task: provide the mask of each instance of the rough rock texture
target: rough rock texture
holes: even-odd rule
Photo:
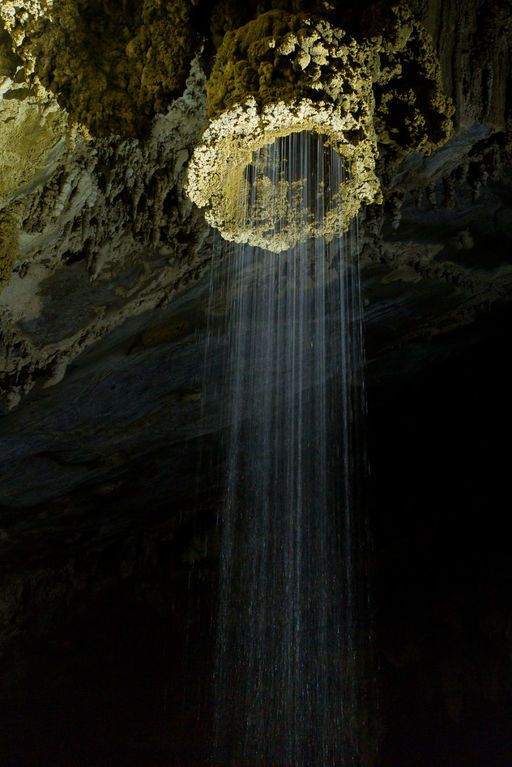
[[[88,142],[80,134],[59,142],[43,168],[17,196],[3,203],[1,253],[5,264],[15,261],[13,279],[0,295],[1,330],[0,365],[4,408],[13,408],[37,385],[39,389],[61,382],[70,363],[134,316],[167,304],[177,291],[197,279],[209,254],[206,228],[201,214],[189,202],[182,188],[188,159],[206,123],[204,74],[196,61],[184,95],[173,102],[167,113],[154,119],[150,135],[145,140],[96,139]],[[361,228],[366,268],[368,331],[382,339],[381,351],[417,338],[427,338],[472,320],[477,312],[509,297],[512,283],[510,249],[504,246],[510,227],[510,138],[505,128],[511,118],[504,85],[510,73],[506,9],[510,6],[476,2],[461,8],[450,2],[440,7],[434,2],[417,8],[436,41],[447,87],[457,105],[457,135],[429,158],[415,153],[405,160],[389,182],[385,206],[369,208]],[[500,73],[483,89],[475,87],[496,56],[501,57]],[[3,47],[2,73],[13,82],[19,62]],[[1,108],[13,101],[22,104],[33,97],[18,91],[20,99],[0,99]],[[485,45],[478,44],[477,28],[486,29]],[[19,256],[16,252],[14,229],[19,233]]]
[[[3,396],[0,426],[0,558],[5,576],[1,586],[2,641],[6,660],[5,686],[13,683],[9,658],[23,639],[48,637],[71,604],[79,612],[87,594],[109,588],[111,567],[114,579],[150,566],[132,554],[128,540],[155,525],[155,540],[177,540],[165,561],[208,562],[203,535],[179,541],[189,519],[183,510],[194,493],[196,444],[216,444],[223,427],[217,411],[201,411],[201,377],[206,342],[209,280],[203,269],[212,253],[207,225],[182,190],[187,162],[207,123],[204,74],[213,62],[207,57],[194,61],[185,91],[152,123],[145,139],[61,137],[20,190],[1,199],[0,254],[15,265],[12,280],[0,295],[0,382]],[[456,105],[456,135],[429,157],[412,152],[388,178],[384,206],[371,206],[360,217],[369,382],[374,388],[401,380],[407,393],[410,375],[422,379],[425,366],[453,353],[462,326],[471,339],[475,320],[512,299],[512,162],[510,89],[510,2],[485,0],[418,0],[412,4],[435,41],[447,91]],[[443,467],[448,477],[459,454],[458,480],[462,489],[481,475],[478,461],[472,462],[472,414],[481,413],[482,423],[499,422],[502,412],[497,405],[491,419],[478,389],[460,410],[460,424],[466,423],[466,453],[449,442],[434,465],[440,447],[434,435],[419,459],[405,427],[401,452],[390,454],[387,482],[391,508],[396,488],[409,476],[410,498],[403,505],[402,522],[417,524],[417,546],[435,571],[430,532],[437,501],[433,490],[423,502],[423,514],[417,515],[417,494]],[[439,601],[437,614],[424,613],[411,640],[399,620],[394,628],[402,643],[393,657],[394,639],[382,638],[392,691],[398,674],[411,681],[411,702],[420,688],[437,701],[440,687],[455,716],[461,711],[460,686],[476,666],[468,640],[474,616],[446,628],[454,642],[454,653],[445,670],[432,672],[430,635],[427,630],[445,608]],[[480,642],[505,648],[511,625],[493,625],[493,616],[484,614]],[[509,678],[505,657],[496,671],[491,663],[474,684],[492,692],[493,680]],[[467,524],[467,508],[455,494],[448,504],[453,514],[452,546],[457,552],[461,514]],[[382,555],[391,570],[383,588],[407,577],[395,573],[397,540],[390,540]],[[15,82],[20,63],[8,50],[0,56],[1,76]],[[383,408],[382,451],[388,450],[387,434],[394,428],[393,402]],[[213,498],[218,491],[219,468],[215,463],[199,489]],[[470,555],[481,542],[483,510],[475,505],[474,536],[467,547]],[[468,587],[466,609],[483,599],[479,576]],[[506,460],[501,468],[488,467],[488,485],[507,475]],[[432,389],[427,381],[410,393],[410,401],[421,400]],[[218,369],[210,384],[222,399],[226,385]],[[215,508],[204,505],[204,530],[214,528]],[[470,366],[457,391],[470,391],[474,374]],[[439,540],[445,540],[446,516],[438,514]],[[212,356],[227,340],[220,333],[210,350]],[[497,588],[494,598],[509,605],[510,595]],[[407,719],[397,739],[416,730]],[[502,371],[489,374],[491,382],[507,381]],[[21,105],[33,97],[16,87]],[[348,4],[337,3],[340,26]],[[502,356],[507,354],[507,335],[498,343]],[[429,599],[432,582],[427,576],[423,594]],[[437,428],[452,417],[448,405]],[[434,712],[425,740],[436,730]],[[493,509],[503,508],[503,496],[494,498]],[[505,583],[496,560],[496,583]],[[403,422],[409,424],[410,408],[404,405]],[[408,593],[395,606],[400,615]],[[345,26],[355,36],[359,25]],[[492,385],[485,396],[493,403]]]
[[[58,381],[74,358],[136,312],[164,303],[184,281],[195,277],[207,251],[199,252],[207,232],[201,214],[191,206],[182,189],[185,165],[205,125],[204,77],[196,62],[187,91],[164,116],[155,118],[151,135],[144,140],[105,139],[89,141],[77,134],[67,143],[60,140],[45,169],[3,212],[19,226],[19,251],[11,284],[0,295],[2,323],[2,386],[4,406],[13,407],[35,386]],[[380,280],[386,280],[409,305],[407,317],[415,315],[414,302],[420,288],[432,296],[432,313],[409,324],[405,337],[428,336],[472,319],[476,311],[508,296],[510,289],[510,264],[504,249],[490,256],[485,246],[505,230],[509,219],[507,165],[511,147],[505,127],[509,114],[504,85],[509,71],[506,5],[494,9],[478,2],[461,8],[449,2],[440,9],[434,2],[416,9],[434,36],[448,90],[457,105],[458,134],[429,159],[414,153],[390,179],[385,209],[371,208],[361,231],[374,285],[372,295],[378,296]],[[474,87],[499,51],[503,59],[500,72],[484,90]],[[12,81],[19,63],[4,45],[3,70]],[[479,45],[476,31],[480,20],[485,20],[486,40],[494,38],[497,46]],[[4,236],[3,251],[5,263],[14,261],[16,253]],[[454,92],[455,70],[465,73]],[[438,301],[436,295],[448,293],[451,301]],[[495,105],[486,119],[486,103]]]
[[[430,37],[405,4],[384,4],[362,25],[364,32],[357,41],[322,17],[271,10],[234,31],[227,31],[219,47],[207,87],[210,124],[194,154],[189,170],[188,189],[192,200],[205,210],[206,220],[228,240],[247,242],[280,252],[306,236],[322,233],[331,238],[340,224],[345,231],[363,204],[383,201],[374,167],[380,150],[380,176],[389,177],[398,160],[414,150],[429,155],[452,135],[453,106],[444,93],[440,68]],[[248,226],[243,212],[249,193],[244,175],[254,152],[283,134],[307,130],[322,132],[346,162],[349,172],[339,191],[339,206],[326,213],[321,229],[312,213],[310,222],[295,221],[289,211],[283,211],[284,227],[269,227],[269,213]]]
[[[381,170],[389,172],[390,160],[400,158],[414,150],[428,155],[443,146],[453,133],[452,119],[454,110],[450,98],[445,94],[440,65],[430,35],[412,14],[407,4],[402,2],[389,7],[389,3],[384,3],[382,10],[374,7],[368,13],[368,34],[379,52],[379,69],[375,81],[375,111],[376,129],[380,144],[380,151],[387,149],[382,159]]]
[[[510,117],[510,99],[508,93],[512,58],[512,3],[508,0],[475,0],[461,4],[453,0],[412,0],[411,5],[434,39],[439,56],[445,85],[452,97],[456,108],[456,125],[466,129],[477,121],[490,126],[497,131],[505,131]]]
[[[275,252],[285,250],[308,234],[321,233],[332,237],[341,224],[345,231],[363,204],[381,200],[378,180],[375,174],[376,138],[373,123],[373,101],[372,82],[377,59],[369,45],[361,45],[323,20],[277,12],[269,12],[234,32],[227,33],[207,84],[208,112],[211,122],[192,158],[187,183],[188,192],[195,204],[205,208],[207,221],[219,230],[225,239],[259,245]],[[282,218],[286,223],[279,232],[269,230],[268,217],[262,214],[262,223],[247,225],[244,212],[249,192],[244,175],[256,151],[280,136],[307,130],[323,133],[346,161],[350,170],[339,191],[339,204],[327,212],[320,228],[312,211],[310,221],[295,220],[287,210]]]
[[[226,34],[216,56],[214,67],[207,83],[208,115],[212,119],[244,102],[251,95],[260,108],[269,103],[278,101],[291,102],[301,94],[315,92],[317,99],[337,102],[345,92],[348,98],[358,87],[358,79],[365,81],[374,74],[376,62],[369,52],[340,30],[334,28],[324,19],[302,14],[291,14],[281,11],[269,11],[240,28]]]
[[[154,114],[164,113],[172,98],[182,92],[193,55],[196,38],[191,23],[191,4],[189,0],[75,0],[28,0],[24,2],[8,0],[1,5],[0,13],[31,82],[52,92],[74,122],[84,127],[93,135],[113,135],[132,136],[146,131]]]
[[[2,170],[0,178],[0,209],[6,205],[50,166],[52,157],[57,155],[62,145],[66,130],[67,117],[48,94],[41,93],[38,97],[30,87],[23,74],[20,59],[10,50],[10,39],[4,32],[0,32],[0,166]]]
[[[183,192],[182,185],[185,164],[198,134],[202,104],[203,76],[196,65],[184,94],[166,114],[155,120],[150,136],[145,141],[110,139],[87,141],[78,134],[70,145],[62,149],[52,171],[36,181],[5,210],[6,215],[15,210],[20,230],[19,253],[12,279],[0,295],[2,389],[7,407],[15,406],[37,381],[50,386],[61,380],[71,359],[128,318],[164,303],[176,289],[194,277],[203,260],[198,258],[198,248],[206,233],[199,214]],[[13,261],[14,249],[5,242],[6,260]]]
[[[18,254],[18,225],[15,219],[11,216],[4,213],[0,213],[0,289],[9,282],[13,266],[16,261]]]

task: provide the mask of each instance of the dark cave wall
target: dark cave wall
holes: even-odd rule
[[[511,72],[512,4],[507,0],[476,0],[460,3],[455,0],[417,0],[411,3],[435,41],[441,63],[446,88],[454,100],[458,125],[468,125],[478,122],[492,126],[496,131],[506,130],[510,117],[509,93]]]
[[[210,714],[210,689],[213,613],[216,600],[217,546],[215,480],[211,478],[208,494],[201,491],[184,500],[163,478],[157,496],[139,475],[137,483],[122,483],[105,495],[83,492],[64,501],[69,509],[112,520],[112,505],[117,507],[125,523],[96,529],[89,523],[75,539],[57,545],[58,529],[50,537],[42,530],[25,540],[25,559],[3,561],[0,588],[1,643],[0,648],[0,763],[6,767],[162,767],[206,764]],[[41,520],[56,510],[55,503],[38,507]],[[34,537],[54,547],[34,551]]]
[[[405,371],[383,384],[372,383],[369,390],[368,445],[370,464],[369,511],[373,541],[370,568],[375,623],[378,753],[374,767],[508,767],[511,759],[512,657],[510,653],[512,566],[509,555],[508,451],[502,447],[512,426],[511,379],[506,351],[512,326],[510,311],[503,311],[451,336],[449,345],[440,343],[437,360],[424,369]],[[70,767],[107,767],[126,765],[197,767],[206,763],[211,694],[210,675],[217,570],[215,480],[220,468],[212,458],[219,450],[212,444],[204,455],[201,492],[175,503],[170,485],[150,510],[141,493],[133,507],[145,510],[137,522],[129,502],[136,486],[113,490],[109,500],[130,515],[125,531],[111,530],[111,540],[87,548],[83,540],[73,555],[73,565],[57,566],[62,549],[48,554],[34,594],[25,587],[25,605],[16,641],[4,658],[0,754],[8,767]],[[102,513],[97,500],[82,498],[88,513]],[[55,735],[64,726],[65,738]]]
[[[370,454],[372,458],[372,529],[374,533],[374,596],[383,736],[378,764],[384,767],[482,767],[506,767],[512,760],[512,655],[510,651],[512,570],[509,552],[510,521],[508,512],[510,490],[508,437],[512,423],[512,409],[508,396],[511,380],[506,351],[511,327],[510,311],[502,313],[492,324],[489,319],[478,322],[466,353],[460,353],[465,334],[455,334],[454,345],[446,360],[385,390],[370,392]]]
[[[218,21],[221,29],[261,10],[289,5],[279,2],[267,4],[197,4],[191,17],[197,35],[183,60],[206,38],[204,53],[193,61],[182,97],[171,87],[168,104],[158,91],[147,96],[151,102],[158,96],[162,113],[147,125],[144,139],[124,139],[113,136],[86,140],[79,134],[63,132],[64,113],[51,111],[45,130],[55,145],[47,164],[36,168],[21,153],[14,177],[3,176],[0,229],[13,245],[0,244],[0,259],[5,256],[6,281],[15,260],[11,283],[1,292],[0,307],[0,395],[2,411],[16,408],[34,388],[58,385],[78,357],[134,317],[170,303],[200,280],[209,251],[208,233],[202,216],[191,204],[183,190],[187,162],[205,124],[204,103],[205,80],[214,56],[211,31]],[[377,206],[368,212],[366,231],[377,233],[367,257],[377,264],[383,256],[383,226],[388,222],[398,226],[403,195],[412,194],[416,200],[437,197],[436,207],[448,207],[456,190],[483,189],[500,175],[507,176],[511,158],[507,90],[510,79],[510,1],[473,0],[459,5],[451,1],[412,3],[432,33],[441,59],[446,86],[457,107],[458,135],[428,162],[416,154],[387,181],[386,212]],[[111,1],[66,2],[59,6],[67,8],[54,37],[72,47],[77,36],[81,46],[72,70],[59,73],[66,82],[74,72],[78,84],[77,101],[97,104],[99,112],[93,119],[100,122],[102,111],[128,123],[134,115],[114,106],[125,74],[125,61],[117,72],[116,60],[123,51],[123,37],[109,52],[108,66],[112,71],[113,101],[95,98],[99,85],[90,51],[98,58],[116,29]],[[464,311],[469,295],[492,303],[511,287],[510,271],[486,274],[486,251],[478,253],[480,262],[455,269],[452,262],[435,270],[434,281],[442,290],[453,279],[468,289],[459,297],[460,323],[472,320]],[[0,105],[9,105],[2,128],[13,124],[12,110],[19,107],[19,137],[28,129],[23,121],[38,111],[27,96],[28,84],[12,81]],[[363,9],[371,17],[374,7],[390,5],[386,3],[336,3],[333,13],[356,34]],[[148,34],[139,28],[143,4],[155,24],[150,11],[154,3],[130,2],[126,34],[140,35],[145,47]],[[15,67],[3,35],[0,40],[1,76],[12,77]],[[412,233],[402,247],[392,252],[403,263],[412,259],[418,246]],[[422,277],[433,267],[428,251],[414,262]],[[58,45],[52,37],[51,51],[42,55],[49,78]],[[88,34],[101,29],[101,8],[106,15],[104,39],[88,44]],[[94,30],[81,30],[80,13],[86,25],[91,7],[98,18]],[[441,314],[438,325],[452,327],[455,317]],[[130,87],[140,86],[141,72],[137,69]],[[158,51],[148,69],[162,65]],[[181,46],[185,38],[181,27],[175,41]],[[22,179],[24,194],[12,197],[19,184]],[[296,9],[308,7],[307,1],[289,6]],[[73,58],[73,50],[65,50],[66,63]],[[74,29],[66,38],[66,24]],[[5,12],[16,4],[4,3]],[[16,144],[15,135],[6,153]],[[153,105],[145,117],[151,120]],[[86,93],[90,85],[94,98]]]
[[[184,164],[199,130],[197,118],[202,82],[197,72],[188,94],[153,144],[141,149],[107,140],[92,161],[85,149],[33,194],[25,231],[45,248],[22,256],[18,275],[29,274],[34,260],[61,264],[58,273],[47,277],[40,294],[44,311],[37,317],[1,328],[9,364],[1,378],[11,407],[34,388],[33,395],[2,420],[2,470],[0,622],[2,677],[0,684],[0,761],[7,767],[198,766],[203,758],[209,711],[203,709],[215,599],[217,506],[222,468],[213,459],[221,426],[212,418],[210,472],[201,476],[202,500],[194,496],[200,402],[197,378],[203,354],[197,340],[204,331],[203,294],[192,291],[201,273],[194,256],[210,246],[181,192]],[[508,553],[508,450],[500,447],[510,430],[508,351],[511,323],[508,313],[494,314],[463,334],[450,332],[510,296],[511,213],[510,164],[510,1],[416,0],[413,4],[436,41],[447,89],[454,99],[459,135],[452,146],[428,165],[417,156],[393,182],[396,193],[383,209],[370,212],[364,229],[369,355],[375,604],[380,696],[381,767],[510,767],[511,667],[510,567]],[[70,201],[57,218],[54,250],[41,233],[70,177]],[[173,301],[188,282],[189,307],[183,317]],[[133,195],[126,191],[125,171],[136,154]],[[108,260],[117,247],[126,257],[119,269]],[[83,206],[91,185],[98,207]],[[124,240],[127,221],[137,246]],[[109,284],[100,275],[105,258]],[[93,362],[81,356],[89,345]],[[136,329],[127,327],[138,312]],[[201,17],[201,32],[211,24]]]

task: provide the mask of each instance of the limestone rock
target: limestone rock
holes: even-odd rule
[[[137,0],[133,2],[109,0],[8,0],[1,5],[0,14],[32,82],[52,92],[73,120],[95,136],[119,135],[132,136],[148,131],[153,115],[164,112],[172,99],[183,90],[197,40],[191,22],[191,3],[187,0]]]

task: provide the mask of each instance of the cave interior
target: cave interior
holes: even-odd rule
[[[212,716],[211,676],[219,562],[219,515],[222,509],[226,427],[221,406],[229,387],[220,365],[203,366],[207,342],[211,361],[218,358],[226,337],[218,333],[212,348],[208,307],[215,239],[203,213],[186,195],[187,168],[208,122],[207,84],[217,65],[244,49],[236,31],[264,13],[322,14],[360,41],[399,34],[390,19],[403,3],[386,1],[251,0],[241,6],[235,0],[1,0],[0,29],[0,765],[12,767],[207,767]],[[372,749],[358,767],[512,767],[512,570],[509,493],[512,421],[510,346],[512,317],[512,1],[508,0],[410,0],[408,7],[431,41],[446,101],[426,71],[414,25],[399,73],[374,85],[378,149],[375,171],[383,197],[359,210],[367,411],[364,433],[370,469],[361,510],[369,529],[368,575],[373,655]],[[393,57],[383,43],[381,62]],[[214,314],[223,323],[222,300]]]

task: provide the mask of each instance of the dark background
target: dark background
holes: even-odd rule
[[[370,565],[375,625],[377,709],[373,719],[380,744],[377,767],[508,767],[512,762],[512,641],[512,565],[509,551],[511,392],[512,384],[508,355],[512,315],[505,309],[483,317],[470,327],[432,344],[438,360],[412,374],[401,374],[399,367],[385,383],[369,382],[368,444],[371,468],[369,516],[373,542]],[[181,501],[179,534],[169,540],[165,521],[178,510],[171,503],[151,510],[153,537],[145,540],[135,527],[116,534],[95,565],[96,578],[72,598],[52,579],[40,587],[55,590],[50,626],[32,605],[23,637],[4,660],[0,725],[0,758],[5,767],[193,766],[203,764],[209,723],[209,677],[212,643],[211,622],[215,599],[215,519],[219,493],[212,485],[195,489],[190,499]],[[130,573],[127,551],[143,546],[146,552]],[[124,503],[114,492],[107,504]],[[209,540],[210,554],[198,555]]]

